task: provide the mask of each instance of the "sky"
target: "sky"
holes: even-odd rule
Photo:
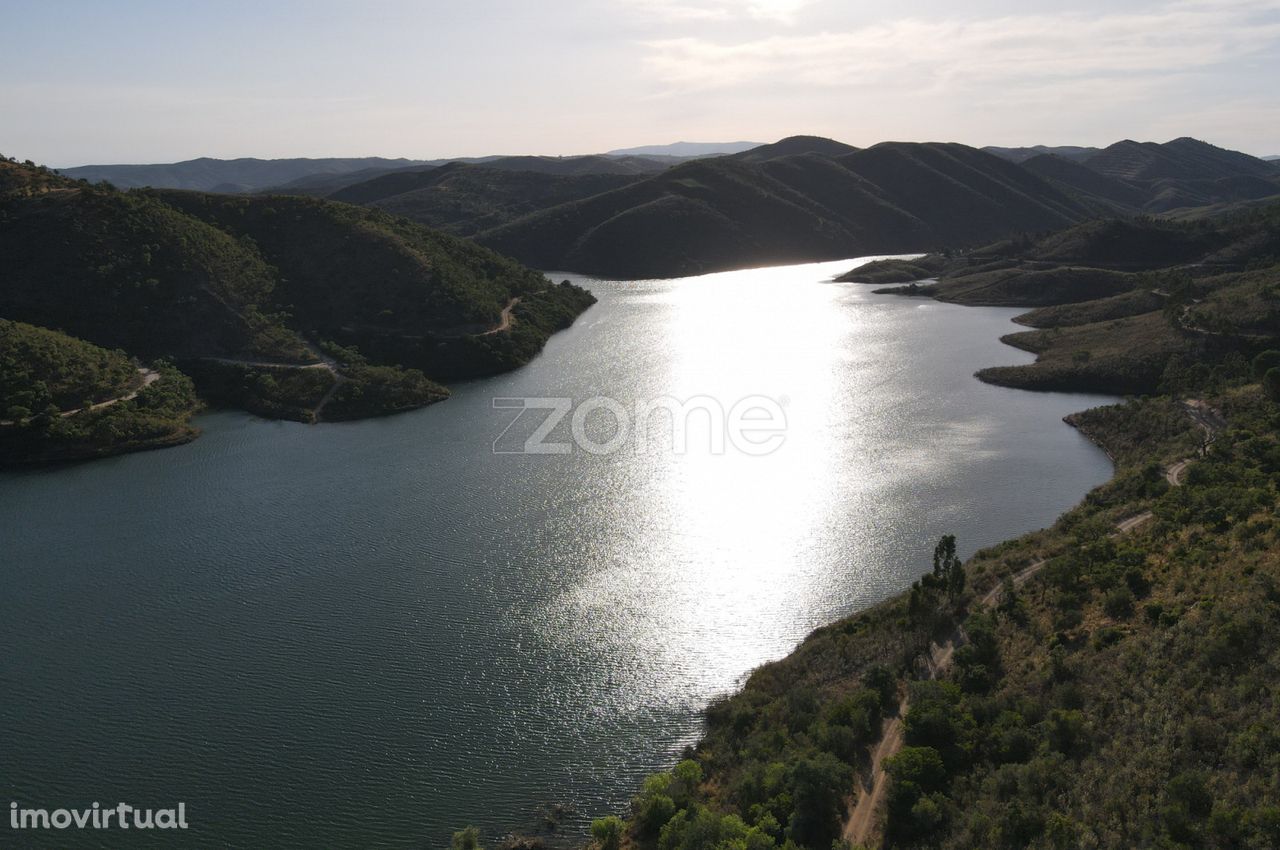
[[[1106,144],[1124,138],[1159,141],[1187,135],[1257,155],[1280,154],[1280,0],[1126,0],[921,2],[873,0],[333,0],[196,2],[0,0],[0,153],[60,167],[91,163],[166,162],[198,157],[395,156],[426,158],[515,153],[575,154],[678,141],[770,141],[800,133],[828,136],[860,147],[887,140],[954,141],[975,145]]]

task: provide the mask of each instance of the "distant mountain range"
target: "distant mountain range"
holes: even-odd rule
[[[824,137],[794,136],[772,143],[680,143],[623,149],[587,156],[495,156],[426,161],[378,159],[192,161],[156,166],[86,166],[61,173],[115,184],[317,196],[372,207],[480,242],[534,266],[621,277],[674,276],[748,265],[982,243],[1014,233],[1058,228],[1099,216],[1158,214],[1187,217],[1229,210],[1280,195],[1280,165],[1185,137],[1162,144],[1125,140],[1103,148],[1075,146],[971,147],[957,144],[888,142],[864,150]]]
[[[1019,163],[1040,155],[1047,154],[1055,155],[1072,160],[1081,161],[1098,152],[1101,149],[1094,147],[1066,146],[1051,146],[1037,145],[1028,147],[1009,147],[987,146],[982,150]]]
[[[668,144],[644,146],[607,151],[606,156],[670,156],[686,158],[740,153],[762,145],[758,142],[736,142],[718,143],[682,142]]]
[[[675,276],[761,264],[979,244],[1015,233],[1035,233],[1102,216],[1169,213],[1181,217],[1251,204],[1280,195],[1280,167],[1262,160],[1184,137],[1164,144],[1124,141],[1100,150],[1067,149],[1068,155],[1040,152],[1020,162],[960,144],[888,142],[860,150],[826,138],[794,137],[734,155],[687,162],[604,193],[560,204],[475,235],[480,242],[537,267],[572,270],[617,277]]]
[[[390,172],[441,166],[456,162],[486,165],[491,168],[561,174],[608,173],[635,174],[656,172],[686,159],[709,154],[670,155],[659,152],[643,155],[617,151],[610,154],[560,157],[546,156],[489,156],[426,160],[379,158],[266,159],[246,158],[227,160],[204,158],[166,164],[89,165],[59,169],[58,173],[73,179],[84,179],[92,183],[106,181],[121,189],[140,188],[167,188],[228,193],[251,193],[271,190],[302,191],[308,194],[324,194],[354,183]],[[666,147],[678,148],[684,143]]]
[[[187,189],[233,193],[255,191],[315,175],[337,175],[426,165],[428,161],[367,157],[314,159],[301,158],[268,160],[249,158],[228,160],[201,158],[171,164],[91,165],[62,169],[58,172],[73,179],[84,179],[94,183],[105,180],[122,189],[145,187]]]
[[[478,165],[452,163],[438,168],[392,172],[340,188],[326,196],[333,200],[372,206],[457,235],[468,236],[506,224],[541,210],[602,193],[642,180],[647,175],[635,173],[557,173],[505,169],[492,163]]]
[[[692,161],[606,193],[553,207],[477,236],[482,243],[541,268],[568,269],[615,277],[666,277],[760,264],[912,250],[947,244],[987,241],[1017,226],[1048,229],[1086,218],[1088,209],[1009,161],[961,145],[888,143],[861,151],[828,140],[799,138],[736,155]]]

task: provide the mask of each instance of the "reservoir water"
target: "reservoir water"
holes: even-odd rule
[[[1014,391],[978,383],[975,369],[1033,359],[998,342],[1018,310],[957,307],[829,281],[856,263],[845,261],[638,283],[581,280],[600,301],[517,372],[458,386],[448,402],[388,419],[308,426],[219,411],[199,418],[204,435],[189,446],[0,477],[0,779],[6,800],[46,808],[185,803],[190,828],[180,836],[67,831],[0,836],[0,844],[39,847],[441,848],[466,823],[491,837],[528,824],[547,802],[574,808],[568,828],[625,805],[645,774],[667,767],[698,734],[701,708],[762,662],[784,655],[813,628],[906,588],[924,569],[938,535],[957,533],[964,553],[1048,524],[1112,472],[1105,456],[1060,419],[1110,398]],[[537,421],[494,404],[494,398],[611,399],[625,411],[663,396],[709,399],[727,409],[748,396],[769,398],[787,419],[781,446],[767,456],[712,448],[710,416],[694,418],[683,453],[661,435],[599,455],[572,444],[570,414],[548,440],[568,443],[568,454],[507,453]],[[608,434],[612,414],[598,403],[586,422],[592,434]]]

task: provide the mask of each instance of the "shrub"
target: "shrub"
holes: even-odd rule
[[[478,831],[474,826],[469,826],[461,830],[453,833],[451,845],[452,850],[480,850]]]
[[[1280,350],[1271,349],[1263,351],[1256,356],[1252,363],[1253,372],[1255,377],[1260,380],[1272,369],[1280,367]]]
[[[890,831],[904,837],[926,834],[942,823],[942,811],[932,794],[942,788],[948,776],[940,753],[935,748],[908,746],[886,761],[884,766],[892,780],[888,800]]]
[[[1051,748],[1069,756],[1081,754],[1088,749],[1088,735],[1084,715],[1078,710],[1053,709],[1046,720],[1048,738]]]
[[[591,832],[600,850],[616,850],[620,847],[624,828],[623,821],[618,817],[612,815],[592,821]]]
[[[1263,377],[1262,382],[1264,391],[1269,400],[1276,402],[1280,402],[1280,367],[1274,367],[1267,371]]]
[[[1120,587],[1109,592],[1105,598],[1103,605],[1105,613],[1113,619],[1125,619],[1133,613],[1134,598],[1133,593],[1128,587]]]
[[[794,808],[788,828],[789,835],[800,845],[812,847],[828,847],[839,837],[844,810],[844,800],[852,779],[852,769],[829,754],[824,753],[798,762],[793,770],[791,779]]]

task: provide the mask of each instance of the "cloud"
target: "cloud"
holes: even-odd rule
[[[665,23],[704,22],[726,22],[738,20],[751,20],[791,25],[795,23],[801,10],[814,0],[622,0],[623,4],[634,13],[649,19]]]
[[[1015,15],[981,20],[905,18],[838,31],[775,35],[729,43],[693,36],[644,41],[646,69],[660,82],[682,91],[762,84],[808,87],[884,87],[937,92],[996,85],[1012,88],[1061,87],[1064,81],[1151,78],[1209,68],[1280,44],[1280,3],[1269,0],[1190,0],[1132,13]]]

